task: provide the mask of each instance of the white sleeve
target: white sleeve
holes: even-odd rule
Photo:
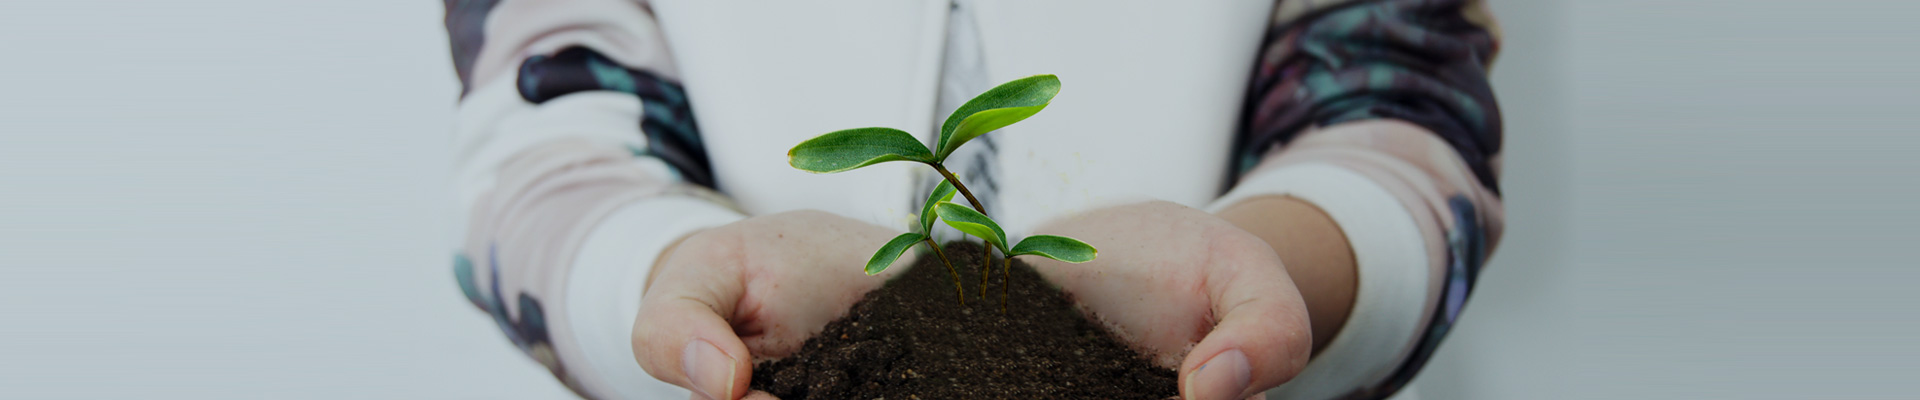
[[[565,294],[575,339],[585,358],[578,364],[588,367],[573,374],[598,397],[612,399],[686,398],[690,392],[650,377],[634,359],[631,338],[632,328],[639,308],[644,282],[654,264],[666,247],[699,230],[743,219],[736,211],[699,199],[669,196],[645,199],[626,205],[603,220],[593,229],[575,257]]]
[[[657,158],[585,157],[578,150],[623,153],[622,147],[644,148],[637,125],[642,105],[630,96],[607,92],[577,93],[536,106],[519,101],[507,84],[486,85],[468,96],[462,111],[464,129],[456,129],[456,212],[489,221],[500,219],[523,222],[508,225],[459,219],[458,233],[499,241],[468,240],[466,248],[482,264],[500,262],[500,289],[492,289],[490,274],[476,274],[482,298],[512,300],[517,292],[544,301],[554,354],[565,364],[563,382],[588,397],[609,399],[686,397],[685,390],[650,378],[634,360],[630,339],[642,285],[653,263],[667,246],[692,232],[742,219],[744,215],[710,198],[688,195],[686,191],[665,189],[673,175]],[[602,174],[659,178],[613,181],[595,179]],[[496,248],[499,261],[486,258],[475,250]],[[551,147],[566,141],[593,145],[589,147]],[[583,208],[607,209],[576,215],[572,210]],[[581,188],[607,194],[579,196]],[[492,210],[476,214],[474,208]]]
[[[1301,163],[1255,172],[1208,208],[1215,213],[1248,198],[1274,195],[1291,196],[1313,204],[1328,214],[1344,233],[1353,249],[1359,281],[1350,317],[1324,350],[1315,355],[1302,372],[1290,382],[1268,392],[1269,399],[1331,399],[1383,380],[1401,365],[1416,344],[1436,295],[1433,283],[1441,278],[1431,269],[1425,241],[1414,217],[1398,198],[1380,184],[1353,170],[1327,163]]]

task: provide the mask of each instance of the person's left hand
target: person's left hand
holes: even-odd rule
[[[1307,364],[1312,341],[1306,306],[1273,249],[1259,238],[1207,213],[1169,202],[1151,202],[1096,210],[1043,225],[1035,232],[1077,238],[1099,248],[1097,260],[1080,265],[1034,257],[1022,257],[1125,339],[1149,353],[1164,367],[1178,366],[1181,398],[1195,400],[1244,399],[1288,381]]]

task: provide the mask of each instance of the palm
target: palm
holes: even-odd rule
[[[1029,261],[1130,341],[1155,355],[1163,366],[1179,365],[1184,393],[1193,395],[1196,381],[1208,393],[1236,393],[1273,387],[1294,375],[1304,365],[1311,342],[1302,301],[1266,243],[1210,215],[1170,203],[1149,203],[1098,211],[1053,224],[1042,232],[1079,237],[1103,250],[1097,261],[1075,265],[1037,258]],[[727,398],[746,392],[751,358],[781,357],[793,353],[812,335],[890,277],[866,277],[859,269],[874,246],[893,235],[886,229],[819,212],[795,212],[753,218],[703,232],[678,245],[659,268],[645,298],[634,330],[636,358],[649,373],[667,382]],[[1241,354],[1242,378],[1228,385],[1213,372],[1199,380],[1189,379],[1204,361]],[[749,398],[767,398],[764,393],[753,393]],[[707,371],[694,377],[688,369]]]
[[[887,276],[867,277],[860,269],[875,244],[884,242],[894,233],[879,227],[821,212],[801,211],[757,217],[709,230],[680,244],[664,264],[655,284],[697,285],[711,293],[735,294],[712,299],[714,310],[722,316],[755,357],[782,357],[798,349],[804,340],[849,309],[860,297],[884,283]],[[663,290],[657,296],[671,296],[677,291]]]
[[[859,268],[873,244],[887,240],[887,232],[882,231],[881,236],[845,239],[858,245],[832,252],[808,239],[787,241],[788,245],[776,246],[769,251],[752,253],[760,259],[742,263],[746,291],[730,320],[740,338],[755,355],[761,357],[783,357],[797,350],[806,339],[843,314],[867,293],[885,282],[886,277],[867,277]],[[822,252],[821,257],[809,257],[805,253]]]
[[[1163,366],[1179,367],[1188,350],[1213,331],[1223,313],[1238,305],[1224,302],[1253,297],[1287,299],[1289,315],[1273,316],[1298,326],[1281,325],[1278,334],[1297,335],[1308,342],[1304,307],[1276,257],[1263,242],[1204,212],[1170,203],[1157,202],[1104,209],[1042,226],[1041,233],[1077,237],[1102,250],[1097,260],[1080,265],[1036,258],[1029,259],[1043,275],[1069,293],[1126,340],[1146,350]]]

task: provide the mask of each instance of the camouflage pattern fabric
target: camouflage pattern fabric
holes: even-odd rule
[[[1472,21],[1466,9],[1471,0],[1382,0],[1351,3],[1318,12],[1271,29],[1256,69],[1245,121],[1247,129],[1236,142],[1237,172],[1251,167],[1268,146],[1285,143],[1305,128],[1368,119],[1399,119],[1425,127],[1452,144],[1483,184],[1499,192],[1488,158],[1501,150],[1501,119],[1486,72],[1497,51],[1495,34]]]
[[[645,149],[636,149],[636,156],[655,156],[670,165],[684,180],[709,188],[716,188],[707,155],[684,90],[681,85],[644,70],[627,68],[599,53],[583,47],[571,47],[550,55],[534,55],[522,64],[517,76],[519,92],[525,100],[537,104],[569,94],[585,91],[611,91],[631,94],[641,98],[645,115],[640,123],[650,145]]]

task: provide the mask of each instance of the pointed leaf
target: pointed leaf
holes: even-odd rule
[[[1094,260],[1097,255],[1097,249],[1079,240],[1067,237],[1050,235],[1035,235],[1024,239],[1018,244],[1014,246],[1009,254],[1016,255],[1035,255],[1071,263],[1082,263]]]
[[[951,201],[955,194],[956,190],[952,183],[943,179],[930,194],[923,207],[919,216],[922,230],[923,233],[931,234],[933,224],[938,217],[934,209],[937,204]]]
[[[948,225],[967,234],[982,238],[1005,254],[1008,254],[1004,231],[992,220],[969,207],[949,202],[944,202],[936,205],[936,212],[943,221]]]
[[[963,105],[947,118],[943,124],[937,145],[934,160],[943,160],[960,146],[974,138],[984,134],[1021,121],[1039,112],[1046,107],[1060,89],[1060,82],[1055,75],[1035,75],[1002,84],[975,97]]]
[[[864,269],[867,275],[875,275],[885,270],[909,248],[927,239],[925,235],[918,233],[904,233],[891,240],[876,252],[866,265]]]
[[[845,171],[883,162],[900,161],[932,162],[931,153],[924,144],[906,132],[890,128],[875,127],[848,129],[824,134],[798,144],[789,151],[789,164],[795,168],[816,173],[829,173]]]

